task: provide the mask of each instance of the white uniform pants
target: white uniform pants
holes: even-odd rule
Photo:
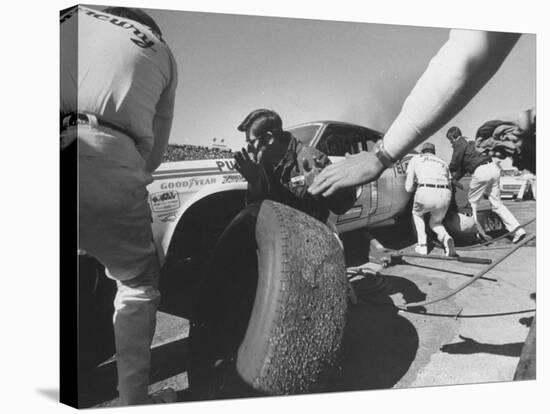
[[[155,329],[156,313],[161,296],[157,288],[160,265],[152,234],[150,209],[147,200],[148,194],[145,186],[152,181],[152,177],[145,169],[145,161],[138,152],[132,140],[120,132],[96,126],[78,125],[79,181],[79,247],[100,261],[106,268],[107,276],[117,281],[117,292],[114,303],[114,314],[113,318],[118,376],[118,389],[122,405],[142,404],[147,402],[150,365],[150,348]],[[66,132],[76,133],[76,127],[72,127]]]
[[[508,231],[515,229],[519,224],[517,220],[502,202],[500,196],[500,169],[494,162],[482,165],[476,168],[472,176],[468,195],[468,199],[472,207],[473,212],[473,216],[477,221],[477,213],[479,201],[484,194],[487,194],[492,207],[493,211],[499,215]]]
[[[415,194],[412,215],[414,224],[416,228],[418,241],[418,245],[425,245],[427,241],[424,218],[425,213],[430,213],[429,226],[436,234],[439,241],[442,242],[449,236],[442,223],[445,216],[451,200],[451,190],[443,188],[418,187]]]

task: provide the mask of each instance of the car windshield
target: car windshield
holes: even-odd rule
[[[290,132],[301,142],[306,146],[311,145],[311,142],[315,136],[317,132],[321,126],[321,124],[312,124],[306,125],[301,126],[291,127],[287,129]]]

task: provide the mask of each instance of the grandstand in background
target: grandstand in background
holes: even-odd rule
[[[229,158],[233,158],[234,153],[224,145],[223,138],[218,144],[214,145],[216,139],[214,138],[212,147],[192,145],[169,144],[166,151],[163,156],[162,162],[172,162],[186,160],[220,159]]]

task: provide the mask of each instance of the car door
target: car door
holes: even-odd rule
[[[369,134],[369,130],[349,125],[334,124],[326,127],[317,143],[316,148],[330,156],[332,162],[338,162],[342,160],[346,154],[355,154],[361,151],[368,151],[372,141],[379,138],[379,135],[373,134]],[[336,223],[339,231],[343,232],[355,229],[367,225],[371,217],[377,212],[379,196],[377,182],[357,187],[357,193],[358,197],[356,202],[352,208],[342,215],[336,217]]]

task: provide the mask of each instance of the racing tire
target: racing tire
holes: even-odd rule
[[[506,228],[502,219],[497,213],[491,210],[483,210],[478,213],[478,220],[486,233],[493,237],[498,237],[502,235],[507,232]]]
[[[462,213],[452,212],[446,215],[444,222],[444,226],[452,237],[463,245],[475,244],[480,242],[477,228],[473,216]],[[478,212],[477,219],[486,234],[494,238],[502,235],[507,232],[502,219],[493,210],[482,210]]]
[[[193,371],[202,370],[202,379],[198,379],[190,372],[190,390],[202,387],[209,390],[200,399],[239,397],[257,395],[282,395],[322,391],[337,361],[346,321],[348,290],[343,251],[337,237],[326,225],[311,217],[285,205],[267,200],[247,207],[233,220],[221,237],[212,260],[212,270],[199,293],[200,303],[190,334],[192,359],[197,362]],[[237,377],[248,387],[250,392],[243,391],[243,387],[234,387],[238,395],[227,395],[228,381]]]

